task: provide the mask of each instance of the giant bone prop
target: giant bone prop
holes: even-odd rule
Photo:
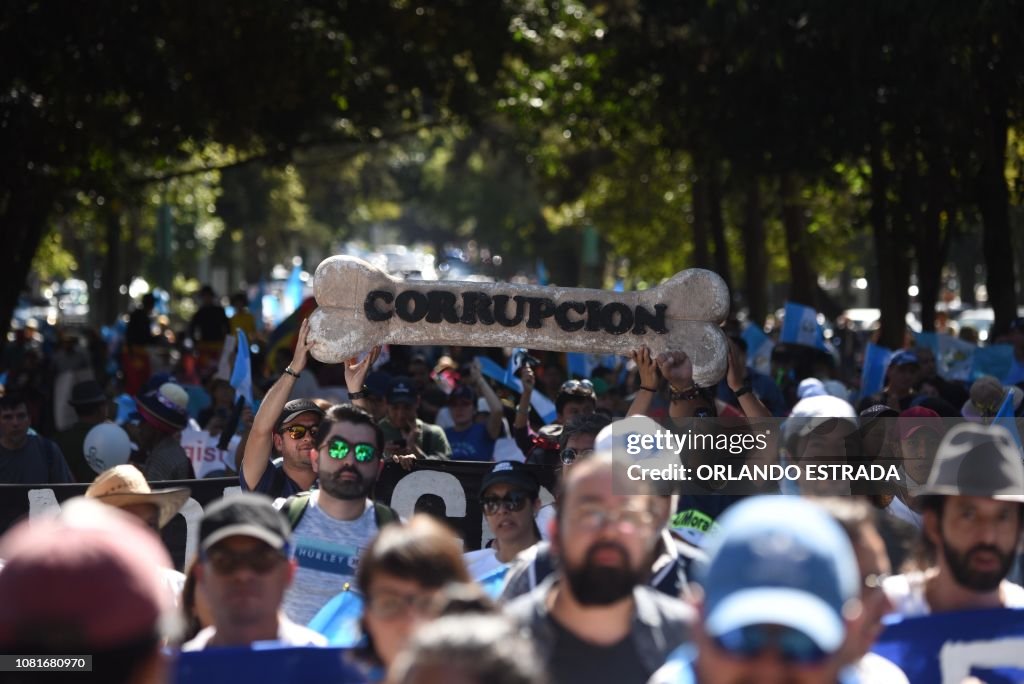
[[[729,291],[719,275],[703,269],[688,269],[650,290],[620,293],[601,290],[498,283],[398,280],[360,259],[348,256],[332,256],[321,263],[314,274],[314,294],[319,307],[310,318],[311,355],[326,363],[340,363],[378,344],[451,345],[477,347],[520,347],[556,351],[625,355],[644,344],[655,354],[666,351],[684,351],[693,362],[695,382],[703,387],[715,384],[727,371],[728,341],[719,326],[729,312]]]

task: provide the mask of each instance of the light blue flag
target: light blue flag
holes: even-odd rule
[[[893,352],[887,348],[868,342],[864,355],[861,383],[860,397],[863,398],[879,392],[883,389],[886,370]]]
[[[520,369],[522,365],[522,360],[527,351],[525,348],[514,348],[509,359],[504,378],[501,380],[502,384],[508,387],[512,386],[513,381],[517,380],[516,374]]]
[[[238,342],[230,383],[236,390],[236,397],[244,397],[247,406],[252,407],[253,403],[250,351],[248,340],[244,332],[240,329],[237,330]]]
[[[571,352],[567,354],[567,367],[570,377],[585,379],[590,377],[592,368],[587,354]]]
[[[988,375],[1003,379],[1009,374],[1013,364],[1014,354],[1012,345],[1006,344],[998,344],[978,348],[974,351],[972,369],[972,377],[976,378],[982,375]]]
[[[302,292],[301,269],[300,265],[294,265],[288,279],[285,284],[283,294],[283,303],[284,315],[287,316],[296,310],[302,303]]]
[[[542,258],[538,258],[536,264],[536,268],[538,284],[545,286],[549,284],[549,273]]]
[[[510,382],[506,383],[507,369],[486,356],[477,356],[476,358],[479,362],[482,375],[508,387],[518,393],[522,393],[523,389],[522,382],[517,377],[512,377]],[[552,422],[558,414],[554,403],[535,388],[531,396],[531,405],[547,424]]]
[[[327,602],[313,618],[307,626],[311,629],[325,636],[330,646],[353,647],[358,645],[363,637],[360,621],[364,610],[364,602],[360,594],[346,585],[345,589]]]
[[[817,311],[813,308],[790,302],[786,302],[784,310],[784,320],[780,338],[781,343],[796,344],[819,349],[823,351],[830,351],[825,342],[823,327],[817,323]]]
[[[614,284],[613,291],[620,293],[625,291],[625,285],[623,279],[617,279]]]
[[[771,355],[774,345],[770,337],[765,334],[759,325],[751,324],[746,326],[741,335],[747,346],[747,366],[766,375],[770,374],[771,360]]]
[[[1008,430],[1013,438],[1020,452],[1024,457],[1024,445],[1016,421],[1014,406],[1014,394],[1012,390],[1008,389],[1005,397],[999,409],[994,418],[994,423],[1000,425]]]

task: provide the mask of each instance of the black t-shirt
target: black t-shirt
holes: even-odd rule
[[[618,643],[608,646],[597,645],[582,640],[549,616],[557,639],[551,651],[556,654],[550,663],[551,684],[592,684],[596,682],[614,682],[618,684],[645,684],[653,673],[645,668],[640,658],[632,635],[628,634]]]

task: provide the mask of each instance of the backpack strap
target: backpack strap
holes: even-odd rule
[[[294,531],[303,516],[310,501],[310,492],[307,491],[288,497],[282,506],[282,510],[284,511],[292,529]]]
[[[399,514],[393,509],[385,504],[378,502],[374,502],[374,513],[376,525],[380,529],[387,525],[401,522]]]

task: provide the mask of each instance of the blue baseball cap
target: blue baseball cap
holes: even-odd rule
[[[901,350],[893,354],[890,359],[888,367],[896,367],[906,365],[920,365],[919,359],[915,353],[905,350]]]
[[[698,569],[705,592],[704,616],[705,630],[714,638],[744,627],[763,624],[784,626],[797,630],[813,640],[823,651],[834,654],[842,645],[846,632],[842,610],[848,601],[859,596],[860,586],[858,565],[848,536],[828,514],[818,507],[795,496],[759,496],[742,501],[729,509],[719,521],[720,528],[709,537],[706,547],[708,558]]]

